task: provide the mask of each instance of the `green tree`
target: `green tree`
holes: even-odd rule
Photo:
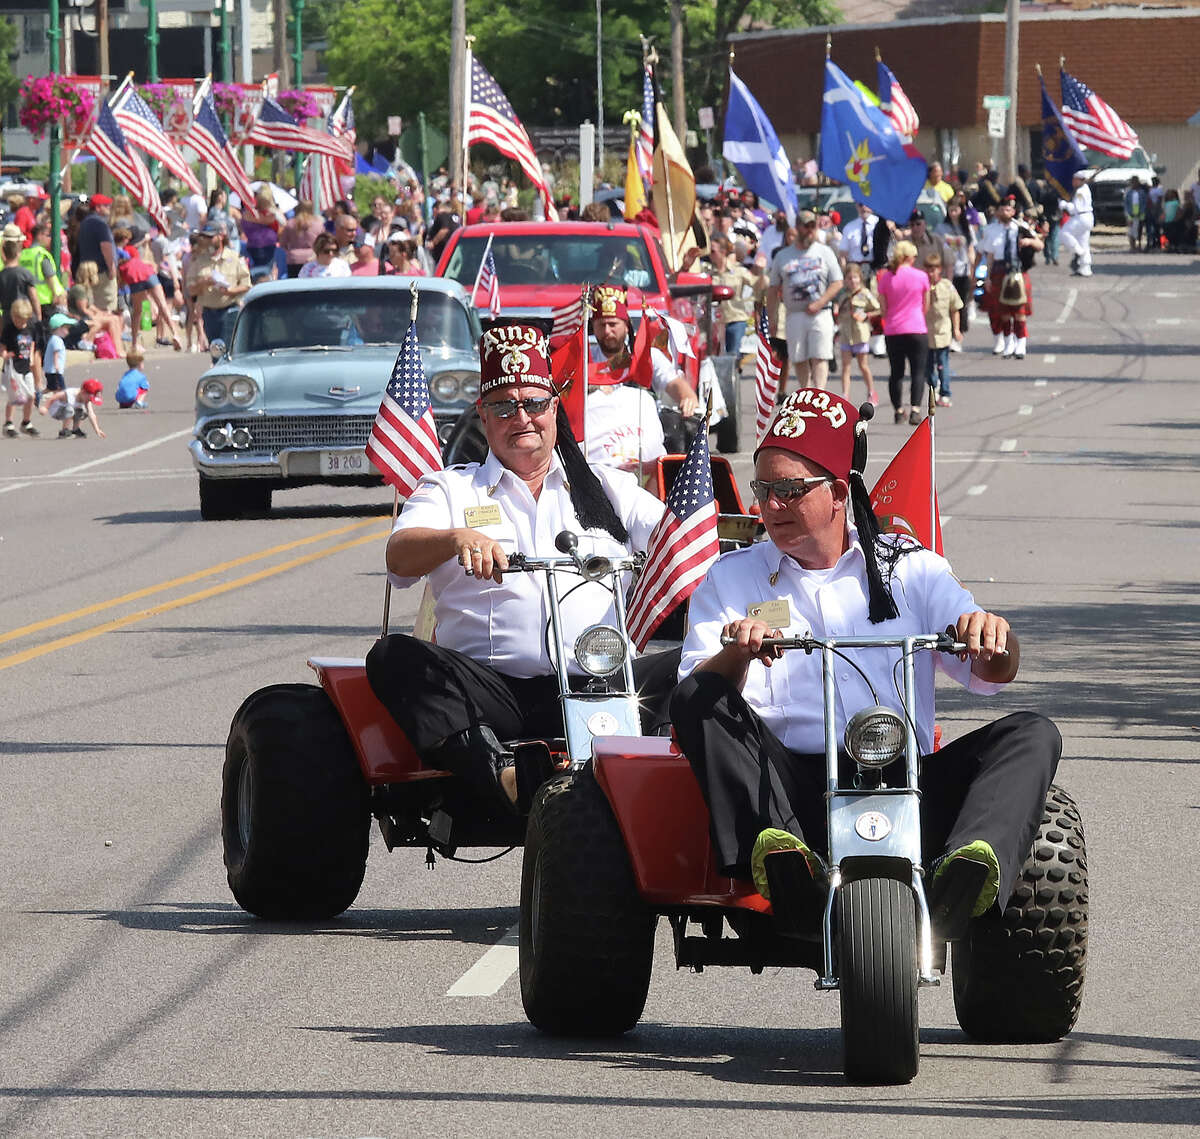
[[[7,109],[16,99],[20,84],[20,80],[17,76],[12,65],[17,53],[17,28],[10,18],[4,17],[0,19],[0,58],[8,65],[0,70],[0,120],[7,117]]]

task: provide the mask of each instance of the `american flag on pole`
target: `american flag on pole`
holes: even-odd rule
[[[352,160],[356,136],[355,118],[351,98],[354,87],[347,90],[339,104],[330,113],[326,121],[328,133],[335,138],[343,139],[349,143],[352,157],[339,169],[338,160],[324,155],[313,158],[307,163],[299,184],[299,195],[302,200],[312,200],[318,213],[332,208],[335,202],[344,196],[341,181],[342,173],[353,174]]]
[[[192,122],[186,137],[187,144],[192,147],[239,196],[245,204],[255,199],[245,174],[229,142],[216,112],[210,89],[206,82],[198,95]]]
[[[629,635],[640,652],[656,629],[675,607],[690,596],[719,554],[718,512],[714,496],[706,428],[700,427],[666,498],[664,514],[649,538],[646,562],[630,597],[627,615]]]
[[[652,76],[649,65],[643,65],[643,105],[641,111],[641,120],[636,145],[637,165],[646,186],[653,185],[653,162],[655,105]]]
[[[294,118],[275,99],[268,96],[264,98],[256,120],[247,137],[247,141],[253,144],[318,154],[348,162],[353,161],[353,148],[345,135],[335,135],[310,129],[297,124]]]
[[[779,380],[783,364],[774,356],[769,341],[767,312],[763,308],[756,317],[756,365],[755,369],[756,419],[755,440],[762,439],[774,413]]]
[[[485,308],[490,316],[494,318],[500,315],[501,309],[499,283],[494,258],[490,247],[485,256],[472,301],[479,308]],[[481,290],[485,298],[485,303],[481,305],[475,300]]]
[[[915,109],[892,72],[882,61],[877,60],[878,94],[882,110],[888,116],[899,135],[910,140],[916,137],[919,127],[919,118]]]
[[[1138,135],[1110,106],[1085,84],[1060,68],[1060,78],[1062,98],[1062,118],[1080,146],[1118,158],[1129,158],[1139,143]]]
[[[469,147],[477,143],[487,143],[517,162],[541,195],[544,202],[547,219],[557,220],[557,216],[543,172],[526,131],[503,92],[475,57],[470,55],[470,92],[465,146]]]
[[[156,226],[164,233],[170,233],[170,226],[163,212],[158,192],[145,165],[135,151],[129,149],[127,141],[110,108],[105,102],[101,102],[96,122],[86,142],[85,146],[96,158],[144,207]]]
[[[366,446],[366,455],[389,485],[393,486],[401,497],[409,497],[422,477],[442,469],[441,452],[414,320],[409,326]]]
[[[126,140],[158,159],[194,193],[203,194],[201,184],[153,111],[130,82],[112,105],[114,118],[124,133]]]
[[[569,335],[578,329],[582,320],[583,312],[583,302],[581,294],[571,302],[552,308],[550,315],[553,322],[550,334],[551,341]]]

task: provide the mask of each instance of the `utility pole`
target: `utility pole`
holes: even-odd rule
[[[1005,93],[1010,100],[1007,112],[1006,147],[1005,161],[1007,178],[1010,183],[1016,177],[1017,155],[1018,115],[1017,95],[1019,39],[1019,0],[1007,0],[1006,12],[1005,59]]]
[[[596,0],[596,62],[597,84],[597,152],[598,156],[596,168],[602,172],[604,162],[604,124],[603,91],[602,38],[602,0]]]
[[[465,0],[452,0],[450,34],[449,147],[448,168],[452,183],[461,164],[464,149],[465,97],[467,78],[465,71],[466,23]],[[465,197],[465,186],[460,189]]]
[[[157,25],[157,0],[143,0],[147,10],[147,82],[155,83],[159,80],[158,65],[158,55],[159,35]]]
[[[273,69],[277,76],[280,91],[289,86],[287,75],[288,63],[287,40],[287,0],[272,0],[272,7],[274,30],[273,55]]]
[[[231,41],[227,8],[229,0],[216,0],[216,10],[219,16],[219,55],[221,63],[220,73],[222,82],[229,83],[233,81],[232,57]]]
[[[95,17],[98,42],[98,67],[102,87],[110,71],[109,41],[108,32],[109,15],[108,0],[96,0]]]
[[[61,272],[61,181],[59,169],[61,158],[61,129],[58,123],[52,123],[50,129],[49,152],[49,190],[52,239],[51,254],[57,272]],[[48,32],[49,70],[52,74],[59,73],[61,64],[60,51],[61,26],[58,0],[49,0],[49,28]]]
[[[293,57],[294,85],[296,89],[302,88],[302,69],[303,57],[302,34],[302,22],[305,0],[292,0],[292,13],[294,46]]]
[[[672,86],[673,126],[682,146],[686,133],[686,108],[684,82],[683,47],[683,11],[682,0],[670,0]]]

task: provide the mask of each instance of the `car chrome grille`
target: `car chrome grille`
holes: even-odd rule
[[[243,427],[249,431],[252,439],[251,447],[239,453],[277,453],[282,450],[305,448],[326,448],[365,447],[374,421],[374,415],[310,415],[222,416],[218,415],[206,420],[201,432],[208,427],[229,424],[234,428]]]

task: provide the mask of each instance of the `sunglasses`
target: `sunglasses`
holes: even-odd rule
[[[750,480],[750,488],[759,505],[765,505],[773,493],[778,501],[786,505],[802,500],[807,494],[818,486],[832,481],[826,476],[816,476],[799,479],[787,479],[771,481]]]
[[[532,397],[521,400],[511,399],[495,401],[481,404],[483,408],[500,420],[506,420],[515,416],[519,409],[523,409],[530,418],[540,415],[546,412],[554,396],[546,397]]]

